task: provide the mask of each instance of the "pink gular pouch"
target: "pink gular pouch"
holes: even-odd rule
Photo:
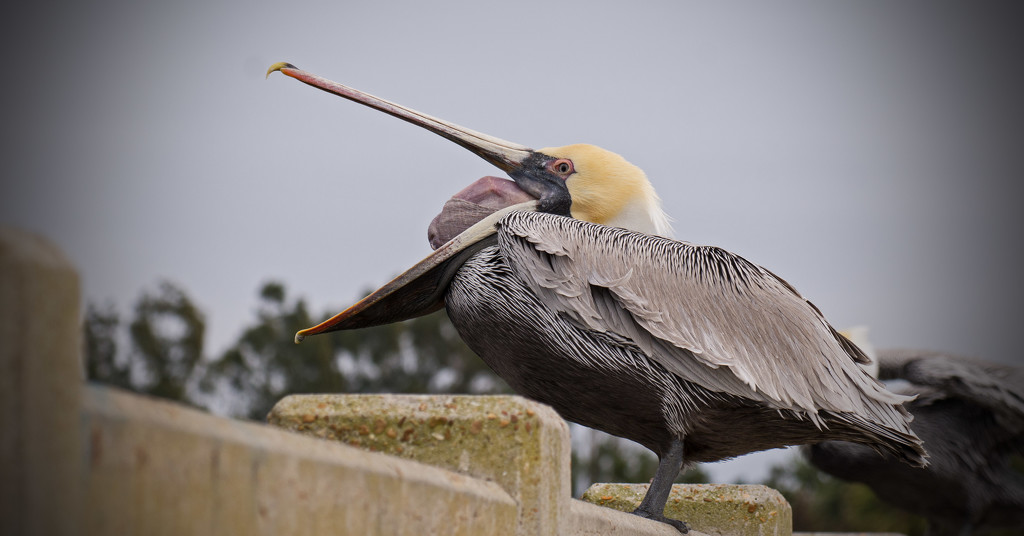
[[[485,176],[457,193],[445,203],[440,214],[433,219],[428,228],[428,238],[432,248],[436,249],[474,224],[496,211],[503,208],[536,199],[518,187],[513,181],[493,176]]]

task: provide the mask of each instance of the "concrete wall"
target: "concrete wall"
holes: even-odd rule
[[[0,534],[35,535],[96,534],[310,534],[402,535],[406,534],[501,535],[674,535],[674,528],[617,511],[634,509],[645,486],[600,484],[588,492],[590,503],[570,498],[569,439],[566,424],[551,409],[518,397],[431,396],[309,396],[285,398],[271,413],[272,426],[219,418],[184,406],[82,382],[78,276],[62,254],[43,239],[9,229],[0,229],[0,431]],[[775,491],[759,486],[676,486],[666,513],[684,515],[696,534],[790,535],[790,508]]]
[[[80,501],[75,485],[80,474],[81,444],[78,409],[82,379],[80,360],[79,280],[64,255],[44,239],[0,227],[0,431],[0,534],[47,534],[60,535],[73,533],[80,515]]]

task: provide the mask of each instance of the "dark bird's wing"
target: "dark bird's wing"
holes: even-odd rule
[[[763,268],[719,248],[696,245],[547,214],[515,212],[499,222],[498,245],[517,275],[523,279],[547,306],[585,328],[627,339],[665,368],[708,389],[756,400],[775,408],[792,410],[821,424],[818,410],[854,413],[870,417],[900,432],[909,433],[900,403],[909,399],[891,393],[857,366],[866,356],[827,323],[818,310],[784,281]]]
[[[921,394],[920,403],[946,398],[955,398],[985,408],[993,413],[1004,428],[1018,434],[1024,433],[1024,370],[1017,368],[945,353],[916,350],[898,349],[880,351],[878,357],[881,380],[900,379],[928,389],[917,389]]]

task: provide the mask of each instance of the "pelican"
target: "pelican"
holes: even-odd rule
[[[461,127],[281,63],[269,68],[318,88],[413,123],[463,146],[508,174],[512,180],[485,178],[456,195],[457,199],[492,212],[449,239],[445,236],[432,254],[366,298],[319,325],[299,332],[295,338],[404,320],[444,308],[464,341],[518,393],[551,406],[568,420],[638,442],[659,456],[659,466],[635,514],[688,530],[686,523],[664,517],[663,510],[673,482],[685,463],[717,461],[754,451],[831,439],[859,442],[915,465],[926,464],[921,443],[908,426],[903,397],[891,393],[858,367],[867,357],[829,325],[818,310],[778,276],[722,249],[672,240],[661,204],[644,172],[613,152],[583,144],[536,150]],[[480,199],[499,200],[488,207]]]
[[[1024,475],[1012,468],[1011,458],[1024,456],[1024,370],[940,352],[916,350],[883,350],[878,354],[879,375],[882,380],[901,380],[903,385],[893,390],[918,397],[906,406],[914,417],[913,427],[927,445],[930,456],[928,468],[911,468],[854,443],[830,441],[804,447],[803,451],[811,463],[823,471],[839,478],[865,483],[885,502],[926,518],[929,535],[963,536],[996,528],[1024,530]]]

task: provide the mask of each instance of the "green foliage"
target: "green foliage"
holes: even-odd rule
[[[176,400],[185,400],[187,385],[202,357],[205,329],[205,320],[202,314],[182,290],[168,282],[162,282],[156,294],[144,293],[136,304],[134,318],[129,327],[132,343],[131,360],[133,373],[141,373],[140,391],[156,396]]]
[[[120,318],[113,306],[98,307],[90,304],[86,310],[83,339],[87,378],[142,393],[194,404],[187,391],[200,363],[204,341],[205,321],[202,314],[184,292],[169,282],[161,282],[156,293],[144,292],[136,303],[133,318],[128,327],[130,346],[125,354],[119,353],[118,336]]]
[[[262,420],[276,401],[289,393],[343,392],[346,385],[345,378],[334,365],[334,347],[330,338],[313,338],[300,345],[293,344],[294,333],[314,323],[303,300],[289,301],[283,285],[276,283],[266,283],[260,291],[260,301],[254,325],[244,330],[237,342],[211,363],[199,386],[204,394],[215,394],[214,399],[227,400],[223,413]]]
[[[130,365],[127,359],[121,360],[118,355],[117,332],[120,320],[113,304],[108,304],[101,308],[90,303],[85,312],[83,340],[84,345],[83,352],[87,358],[85,363],[87,377],[91,379],[100,378],[106,383],[124,388],[131,388]]]

